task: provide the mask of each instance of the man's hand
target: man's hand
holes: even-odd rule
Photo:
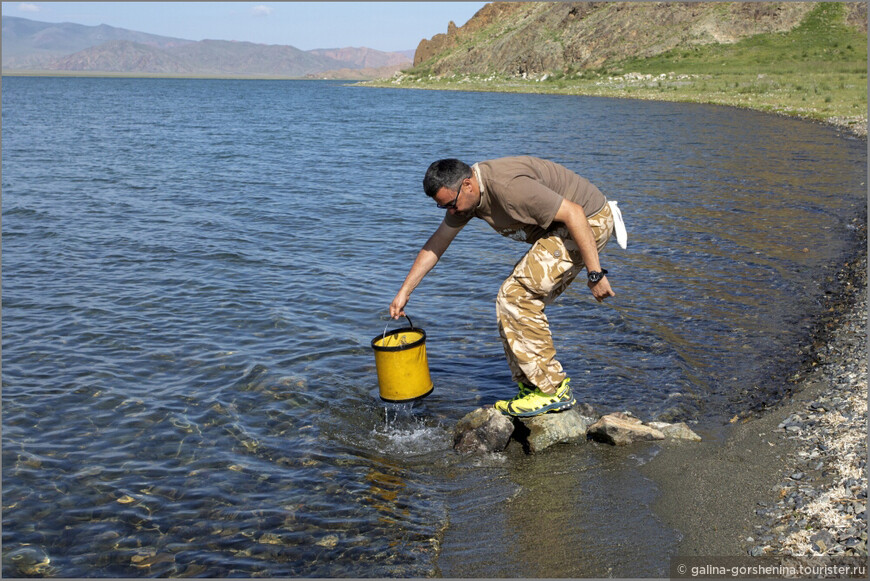
[[[405,316],[404,308],[407,304],[410,298],[408,294],[401,290],[400,290],[393,300],[389,307],[391,319],[397,319],[400,317]]]
[[[587,284],[591,290],[593,295],[598,302],[602,302],[605,298],[616,296],[610,286],[606,276],[605,276],[596,283],[587,282]]]

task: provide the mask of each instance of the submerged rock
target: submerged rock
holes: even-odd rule
[[[507,445],[514,431],[514,424],[509,418],[494,408],[487,407],[477,409],[464,416],[456,425],[453,432],[453,446],[456,451],[466,454],[473,453],[485,453],[502,451]]]
[[[588,428],[588,436],[594,440],[615,445],[626,445],[632,442],[637,441],[664,440],[665,436],[662,432],[649,426],[643,424],[641,420],[623,413],[614,413],[602,417]]]
[[[514,433],[514,437],[523,444],[526,451],[533,454],[541,451],[555,444],[585,441],[589,422],[575,409],[570,409],[559,413],[549,413],[529,418],[515,418],[517,429]]]
[[[8,566],[11,570],[11,576],[34,577],[41,577],[50,576],[52,571],[51,560],[47,553],[40,547],[27,544],[23,544],[22,546],[7,553],[3,556],[4,569]]]

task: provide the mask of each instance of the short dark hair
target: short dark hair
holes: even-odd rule
[[[434,198],[443,187],[454,191],[458,190],[463,180],[472,177],[472,168],[458,159],[443,159],[432,163],[429,167],[423,180],[423,188],[426,195],[430,197]]]

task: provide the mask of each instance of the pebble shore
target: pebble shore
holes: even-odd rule
[[[867,257],[865,253],[838,275],[847,309],[832,320],[834,327],[821,349],[816,352],[816,364],[798,381],[813,386],[811,396],[782,420],[770,436],[770,447],[787,442],[789,451],[785,469],[771,492],[773,501],[758,501],[755,516],[758,521],[753,534],[745,539],[750,556],[864,557],[868,556],[867,517],[867,318]]]

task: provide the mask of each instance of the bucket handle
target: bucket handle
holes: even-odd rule
[[[409,325],[411,329],[415,329],[414,328],[413,324],[409,316],[405,315],[403,315],[408,321]],[[383,334],[382,339],[386,337],[387,328],[389,325],[389,320],[386,326],[385,324],[385,328]]]

